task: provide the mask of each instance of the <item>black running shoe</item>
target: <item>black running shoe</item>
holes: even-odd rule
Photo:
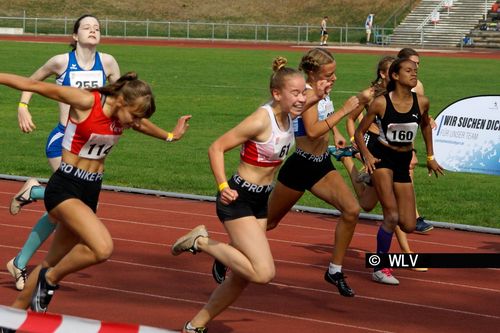
[[[58,285],[54,286],[51,285],[46,281],[45,276],[48,268],[42,268],[39,273],[36,287],[32,296],[31,303],[30,307],[32,311],[37,312],[41,312],[45,313],[47,310],[49,304],[54,293],[59,287]]]
[[[16,331],[12,329],[1,327],[0,328],[0,333],[15,333]]]
[[[353,290],[348,286],[345,280],[345,278],[342,272],[338,272],[334,274],[333,275],[329,273],[328,268],[326,272],[325,271],[324,279],[328,282],[334,285],[338,288],[339,293],[343,296],[348,297],[353,297],[355,294]]]
[[[215,281],[219,284],[220,284],[225,280],[227,271],[228,268],[222,263],[216,259],[215,258],[212,268],[212,274]]]
[[[420,233],[426,233],[430,231],[434,228],[432,224],[429,223],[424,220],[424,217],[418,217],[416,220],[416,225],[415,232]]]

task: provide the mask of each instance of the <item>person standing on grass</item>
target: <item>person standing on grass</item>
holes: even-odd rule
[[[189,321],[183,326],[182,333],[198,333],[207,332],[206,325],[235,301],[250,282],[262,284],[267,284],[274,278],[275,272],[274,262],[266,235],[268,197],[273,187],[274,175],[294,143],[292,116],[299,116],[303,111],[306,100],[305,81],[300,72],[285,66],[287,62],[285,58],[279,57],[273,61],[273,73],[270,79],[271,101],[260,107],[240,123],[213,142],[209,149],[210,164],[219,190],[216,200],[217,214],[230,238],[230,244],[221,243],[210,238],[204,225],[199,226],[177,240],[172,247],[172,255],[178,255],[184,252],[204,252],[212,256],[233,272],[213,292],[207,304]],[[241,144],[240,162],[236,173],[227,181],[223,155]]]
[[[72,49],[69,53],[59,54],[51,58],[29,77],[40,82],[51,76],[56,76],[56,83],[62,86],[70,86],[80,88],[90,88],[103,87],[107,82],[114,83],[120,76],[120,70],[117,62],[112,55],[99,52],[96,49],[100,42],[100,22],[95,16],[86,14],[78,18],[74,24],[71,45]],[[27,276],[27,265],[30,259],[36,251],[55,230],[56,225],[46,211],[33,227],[25,243],[19,253],[7,263],[7,269],[15,280],[16,289],[23,290]],[[59,122],[49,135],[46,146],[46,155],[50,166],[53,172],[57,170],[61,162],[62,154],[62,142],[69,114],[70,105],[59,102]],[[35,178],[29,178],[11,201],[10,212],[13,216],[19,213],[23,206],[37,200],[44,199],[45,188],[39,184]],[[21,95],[18,107],[18,119],[20,129],[25,133],[30,133],[36,129],[28,106],[31,100],[33,93],[25,90]],[[142,121],[152,128],[157,127],[146,119]],[[159,127],[155,131],[162,131]]]
[[[320,46],[325,46],[327,45],[328,35],[327,26],[328,16],[324,16],[320,24]]]
[[[103,177],[105,159],[126,128],[130,128],[162,140],[172,141],[180,139],[188,128],[189,115],[180,117],[172,134],[150,126],[142,120],[150,117],[156,110],[155,101],[150,86],[131,71],[118,79],[115,83],[99,88],[81,89],[57,85],[10,74],[0,73],[0,84],[22,91],[30,91],[70,106],[68,120],[62,144],[63,151],[61,164],[50,178],[45,191],[45,207],[51,219],[58,224],[53,241],[44,261],[36,267],[27,279],[25,287],[18,295],[12,306],[21,309],[31,308],[34,312],[45,312],[61,280],[68,275],[107,260],[113,252],[113,242],[108,230],[96,214],[97,205]]]
[[[366,44],[369,44],[372,32],[374,16],[374,14],[369,14],[366,19],[365,24],[366,40]]]
[[[434,160],[432,140],[432,131],[428,114],[429,108],[429,98],[411,91],[417,84],[417,67],[414,62],[406,58],[399,58],[394,61],[389,70],[389,80],[386,93],[375,98],[369,107],[367,115],[362,119],[354,134],[354,138],[363,158],[366,170],[370,175],[382,207],[383,213],[383,222],[379,229],[377,236],[377,253],[385,254],[389,252],[393,233],[397,225],[405,232],[409,233],[414,231],[416,222],[414,189],[411,180],[409,170],[412,154],[413,143],[420,125],[427,151],[427,166],[430,176],[432,172],[443,175],[443,168]],[[371,277],[376,282],[395,285],[400,284],[389,268],[375,269]],[[379,135],[376,141],[368,148],[363,138],[373,121],[377,123],[380,129]]]

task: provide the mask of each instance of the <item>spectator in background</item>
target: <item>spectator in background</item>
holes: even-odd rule
[[[491,11],[494,13],[500,13],[500,0],[497,0],[496,2],[492,4]]]
[[[321,22],[320,33],[320,46],[325,46],[328,38],[327,26],[328,16],[324,16],[324,17]]]
[[[369,14],[365,22],[366,36],[366,43],[369,44],[372,31],[373,24],[374,14]]]

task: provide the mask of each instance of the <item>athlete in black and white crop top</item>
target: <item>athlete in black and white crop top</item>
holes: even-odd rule
[[[379,140],[383,143],[401,147],[402,146],[407,146],[412,144],[416,136],[421,120],[421,114],[416,93],[412,92],[413,102],[411,109],[407,112],[403,113],[396,110],[389,96],[389,93],[385,94],[386,107],[384,116],[381,118],[377,115],[376,120],[380,133]]]

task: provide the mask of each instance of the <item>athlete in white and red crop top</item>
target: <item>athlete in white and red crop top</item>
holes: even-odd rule
[[[286,157],[290,148],[294,145],[294,136],[291,116],[288,115],[289,128],[285,131],[281,130],[278,125],[271,107],[268,103],[262,106],[262,108],[266,109],[270,118],[272,128],[271,135],[267,141],[263,142],[259,142],[252,140],[248,140],[242,145],[240,155],[242,160],[247,163],[257,166],[270,167],[280,165]]]
[[[110,151],[113,146],[116,145],[123,131],[121,123],[116,119],[107,117],[103,112],[102,106],[105,100],[101,100],[100,92],[94,91],[95,101],[90,114],[85,120],[79,123],[75,123],[71,118],[69,118],[63,141],[63,148],[78,156],[90,159],[100,159],[105,157]]]

